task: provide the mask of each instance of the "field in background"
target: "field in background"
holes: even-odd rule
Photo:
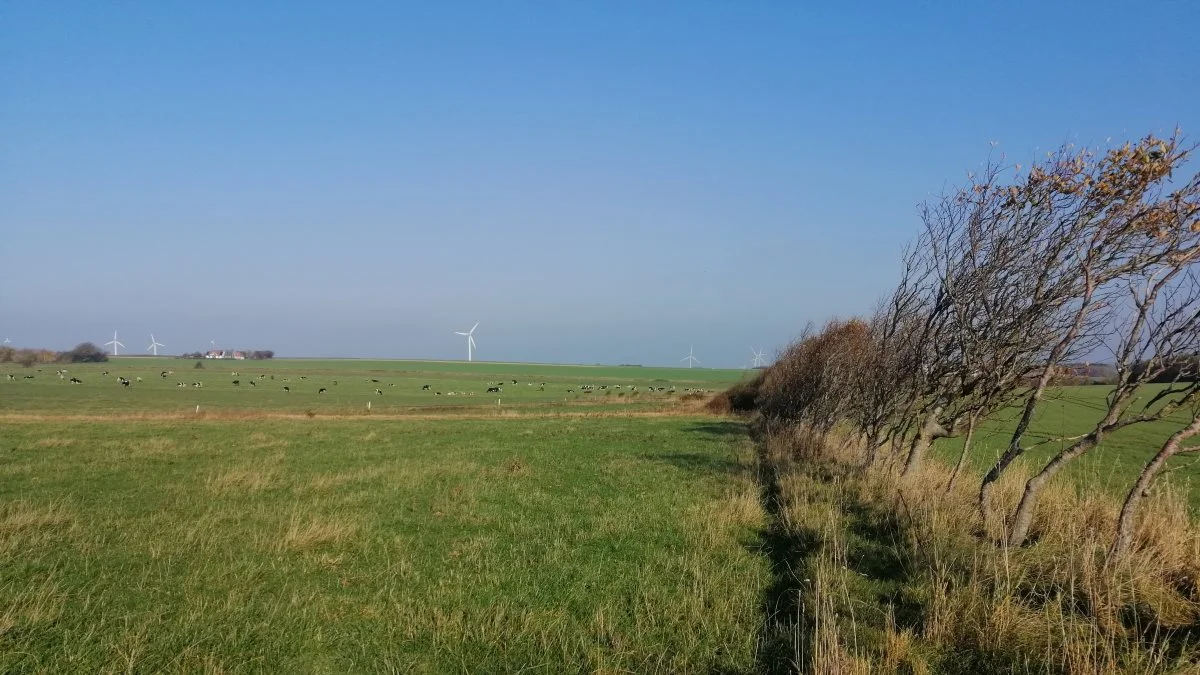
[[[1164,441],[1186,421],[1181,413],[1175,420],[1129,427],[1108,437],[1101,446],[1068,466],[1059,480],[1072,480],[1078,484],[1103,488],[1121,497],[1128,490],[1145,463],[1157,452]],[[1047,394],[1035,417],[1026,441],[1026,445],[1087,433],[1103,414],[1108,387],[1097,385],[1052,388]],[[1019,413],[1015,408],[996,415],[981,426],[974,442],[969,465],[980,473],[987,470],[1006,446]],[[1194,509],[1200,509],[1200,468],[1195,457],[1184,455],[1171,461],[1172,472],[1164,477],[1176,488],[1186,492]],[[1038,446],[1028,453],[1022,462],[1039,468],[1069,442],[1057,441]],[[962,438],[940,439],[934,446],[935,455],[944,461],[955,462],[962,448]],[[1158,388],[1150,387],[1143,397],[1149,398]]]
[[[0,411],[49,413],[186,412],[198,405],[205,411],[263,410],[335,414],[370,409],[383,413],[433,406],[536,405],[543,407],[667,407],[681,400],[691,390],[719,391],[744,376],[743,371],[731,370],[474,362],[284,359],[257,361],[201,360],[202,368],[195,368],[196,361],[172,358],[115,357],[105,364],[66,364],[67,374],[61,379],[55,372],[64,366],[48,364],[26,369],[14,364],[0,364]],[[118,376],[134,381],[128,388],[119,385]],[[498,395],[485,390],[504,382]],[[70,384],[71,376],[82,380],[82,384]]]
[[[19,379],[0,382],[0,672],[194,671],[452,672],[467,671],[742,672],[754,669],[770,564],[758,551],[766,519],[752,475],[753,449],[742,424],[687,413],[702,401],[683,401],[685,389],[715,389],[742,374],[732,371],[373,361],[203,362],[137,358],[66,368],[84,384],[58,380],[54,366],[6,369]],[[505,378],[502,403],[520,419],[492,418],[497,402],[482,389]],[[476,397],[434,396],[436,391],[476,391]],[[633,396],[629,387],[677,389]],[[596,385],[592,394],[566,393],[582,384]],[[136,380],[126,389],[117,375]]]

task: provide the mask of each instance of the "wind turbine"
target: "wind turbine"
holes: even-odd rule
[[[108,342],[104,343],[104,346],[112,346],[112,355],[117,356],[119,353],[119,348],[126,346],[118,340],[117,336],[117,332],[118,331],[114,330],[114,335],[113,340]]]
[[[680,360],[688,362],[688,368],[693,368],[693,362],[697,364],[699,363],[699,359],[695,358],[693,352],[693,347],[689,346],[689,355]]]
[[[11,344],[11,340],[7,337],[3,340],[3,343],[1,344]]]
[[[753,367],[757,368],[758,367],[766,364],[766,360],[763,352],[752,348],[752,352],[754,356]]]
[[[157,342],[153,334],[151,334],[151,339],[152,341],[150,345],[147,349],[147,351],[152,351],[153,355],[157,357],[157,347],[165,347],[165,345]]]
[[[472,361],[473,357],[472,352],[476,345],[473,339],[473,333],[480,323],[477,322],[470,331],[464,332],[455,331],[456,334],[468,337],[468,362]]]

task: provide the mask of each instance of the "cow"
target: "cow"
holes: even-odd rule
[[[250,381],[249,382],[250,386],[255,387],[256,387],[256,382],[252,380]]]
[[[318,390],[318,394],[323,394],[326,392],[326,388],[321,388]]]
[[[130,385],[130,381],[126,379],[121,381],[121,384],[125,387],[129,387]]]
[[[290,387],[285,385],[284,387],[283,385],[283,390],[286,392],[290,392]]]
[[[518,384],[518,382],[515,378],[514,380],[513,378],[512,383],[514,385]]]
[[[70,383],[75,384],[82,384],[82,382],[79,378],[75,377],[71,377],[70,379]]]
[[[498,386],[487,387],[486,393],[500,393],[502,390],[502,388]]]
[[[10,381],[14,381],[16,378],[16,376],[12,374],[8,374],[6,378]]]
[[[141,383],[143,382],[143,378],[139,376],[136,377],[136,382]]]
[[[161,371],[160,373],[160,377],[164,379],[166,378],[168,374],[167,371]]]
[[[424,385],[423,385],[421,389],[422,391],[426,391],[430,390],[430,385],[426,384]]]
[[[374,392],[378,395],[383,395],[383,391],[380,389],[376,388]]]
[[[236,386],[240,385],[240,380],[236,379],[232,381],[232,383],[235,387]]]

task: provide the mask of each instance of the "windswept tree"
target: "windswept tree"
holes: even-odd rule
[[[1171,173],[1186,161],[1190,153],[1176,137],[1164,140],[1152,137],[1108,151],[1100,156],[1089,151],[1064,148],[1032,168],[1021,184],[1008,188],[1014,204],[1019,206],[1024,220],[1050,224],[1049,249],[1062,249],[1068,255],[1048,260],[1046,280],[1061,280],[1046,294],[1042,283],[1027,286],[1033,296],[1055,308],[1034,384],[1025,397],[1020,415],[1005,449],[981,482],[980,503],[986,505],[991,487],[1014,461],[1028,449],[1023,439],[1059,364],[1094,351],[1110,330],[1111,308],[1122,300],[1125,284],[1158,264],[1172,245],[1161,238],[1168,231],[1187,230],[1185,222],[1196,217],[1188,205],[1196,196],[1195,180],[1174,191],[1169,188]]]

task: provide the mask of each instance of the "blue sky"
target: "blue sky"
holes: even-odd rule
[[[676,364],[692,344],[704,365],[737,367],[750,362],[750,347],[779,349],[808,322],[866,312],[895,282],[900,249],[919,227],[915,206],[985,160],[993,140],[1013,161],[1026,161],[1063,142],[1091,145],[1180,128],[1200,138],[1200,3],[882,3],[855,7],[777,2],[510,2],[465,3],[0,3],[0,333],[19,345],[65,348],[85,339],[103,343],[117,329],[131,349],[144,349],[151,332],[173,352],[221,346],[275,349],[280,355],[462,358],[466,347],[454,333],[477,322],[480,359],[597,363]]]

